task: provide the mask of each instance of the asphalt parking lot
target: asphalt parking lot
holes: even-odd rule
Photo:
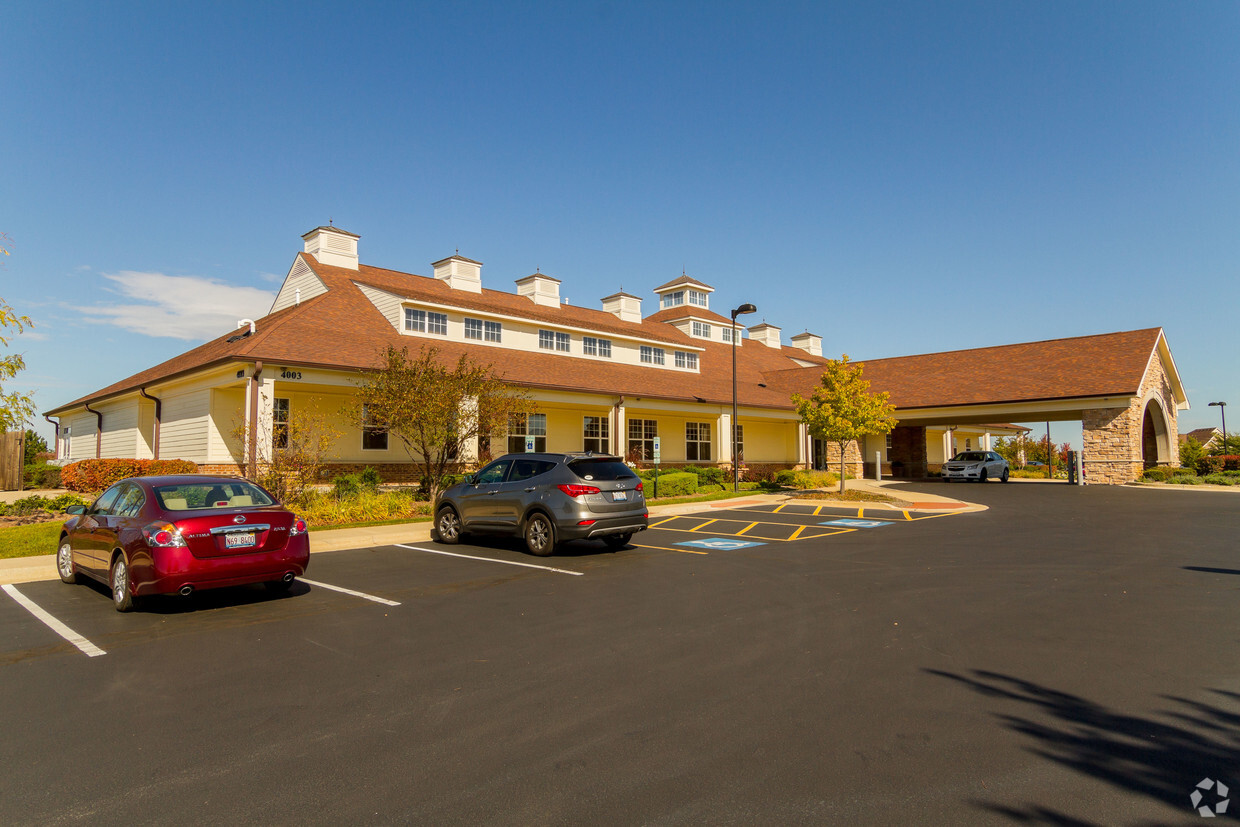
[[[1196,817],[1188,797],[1205,777],[1240,784],[1240,674],[1235,655],[1240,613],[1236,538],[1240,501],[1234,494],[997,484],[950,487],[950,494],[989,505],[984,513],[933,513],[819,504],[736,508],[662,520],[617,554],[583,542],[552,558],[530,558],[513,541],[491,540],[453,547],[416,543],[314,555],[307,580],[279,599],[252,587],[149,601],[140,614],[118,615],[102,588],[39,581],[10,587],[81,639],[68,640],[9,593],[0,594],[1,744],[0,817],[6,823],[218,822],[653,823],[1164,823]]]

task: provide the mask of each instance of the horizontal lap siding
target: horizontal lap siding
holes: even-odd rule
[[[161,459],[184,459],[200,463],[208,462],[210,405],[211,393],[206,389],[179,395],[171,395],[164,398],[162,407],[161,442]]]
[[[101,456],[105,458],[135,458],[138,441],[137,433],[138,413],[137,401],[100,409],[103,415],[103,430],[101,444]]]

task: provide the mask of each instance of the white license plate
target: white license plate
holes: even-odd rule
[[[613,494],[613,501],[627,501],[627,491],[614,491]]]
[[[251,547],[256,544],[255,535],[253,532],[248,532],[242,533],[230,533],[225,535],[225,542],[226,548],[236,548]]]

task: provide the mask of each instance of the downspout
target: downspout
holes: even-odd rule
[[[153,435],[153,459],[159,460],[160,432],[162,405],[162,400],[149,395],[144,388],[140,388],[139,392],[142,397],[154,402],[155,406],[154,432]]]
[[[55,428],[55,440],[54,444],[55,448],[55,459],[59,459],[59,436],[60,430],[58,422],[52,420],[49,415],[44,415],[45,420],[51,424],[53,424]]]
[[[259,378],[263,369],[262,361],[255,361],[254,370],[250,378],[249,430],[248,459],[247,466],[251,475],[257,474],[257,442]]]
[[[96,458],[101,458],[101,447],[102,429],[103,417],[102,413],[91,409],[88,402],[84,404],[86,412],[94,413],[97,418],[96,447]]]

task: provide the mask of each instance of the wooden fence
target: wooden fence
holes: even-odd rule
[[[7,491],[22,490],[24,464],[24,431],[13,431],[0,434],[0,490]]]

